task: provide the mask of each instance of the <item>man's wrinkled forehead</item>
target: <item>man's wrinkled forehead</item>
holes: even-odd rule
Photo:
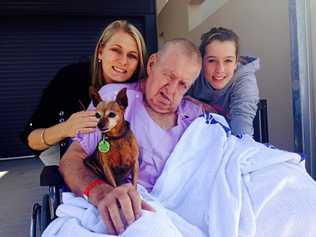
[[[189,61],[185,62],[179,62],[179,59],[176,59],[170,63],[167,62],[169,61],[163,61],[157,69],[159,70],[161,74],[171,79],[174,79],[183,81],[187,83],[187,85],[192,85],[195,80],[198,76],[200,71],[200,66],[195,64],[189,63]]]

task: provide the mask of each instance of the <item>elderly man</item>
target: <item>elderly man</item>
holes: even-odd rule
[[[147,65],[147,78],[135,84],[118,84],[108,85],[101,89],[100,93],[103,98],[107,98],[124,87],[128,87],[129,106],[126,113],[126,118],[130,123],[139,144],[141,153],[140,178],[139,183],[150,191],[175,145],[186,128],[196,117],[202,113],[201,108],[189,101],[183,100],[185,94],[199,74],[201,67],[201,56],[194,44],[185,39],[176,39],[166,43],[159,52],[150,56]],[[75,194],[82,196],[85,190],[89,190],[88,200],[98,208],[108,229],[108,233],[114,234],[124,232],[124,222],[130,224],[140,216],[141,208],[152,210],[150,206],[141,201],[139,194],[132,185],[126,184],[115,188],[103,182],[96,181],[97,177],[84,166],[83,160],[93,152],[101,135],[96,132],[83,137],[82,141],[73,143],[61,160],[60,170],[67,184]]]
[[[182,98],[198,75],[201,67],[201,57],[197,49],[189,40],[177,39],[166,43],[159,52],[150,56],[147,66],[147,78],[135,84],[114,84],[105,86],[99,91],[103,99],[113,99],[121,88],[128,87],[127,91],[129,102],[125,115],[138,141],[142,161],[140,165],[139,178],[139,185],[136,190],[131,184],[125,184],[115,188],[101,181],[84,166],[83,161],[86,157],[93,153],[101,137],[100,131],[80,136],[70,147],[61,161],[60,170],[67,184],[77,196],[64,194],[63,204],[57,210],[58,217],[46,230],[43,236],[102,236],[106,233],[129,237],[140,236],[158,237],[163,236],[182,237],[227,236],[231,237],[246,236],[316,236],[316,185],[301,165],[300,157],[294,153],[269,148],[262,144],[256,142],[248,135],[236,137],[232,135],[226,121],[219,115],[206,113],[201,117],[202,111],[201,107]],[[85,201],[83,195],[89,202]]]

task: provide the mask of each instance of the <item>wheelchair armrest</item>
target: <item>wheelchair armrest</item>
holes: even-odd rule
[[[40,177],[40,185],[43,186],[60,186],[64,184],[64,182],[63,178],[60,173],[57,165],[54,165],[50,166],[45,166],[42,171]]]

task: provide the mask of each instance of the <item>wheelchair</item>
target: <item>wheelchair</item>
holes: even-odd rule
[[[57,217],[55,212],[58,206],[61,202],[61,194],[64,189],[67,188],[61,175],[59,172],[57,164],[52,166],[45,166],[42,171],[40,177],[40,186],[48,186],[48,193],[43,196],[41,204],[39,203],[34,203],[33,205],[31,218],[30,231],[30,236],[33,237],[39,236],[38,233],[42,234],[51,221],[52,221]],[[257,112],[253,122],[254,128],[254,139],[258,142],[265,143],[269,143],[268,125],[267,110],[267,99],[261,99],[258,104]],[[60,158],[66,150],[68,146],[66,142],[59,143],[60,149]]]
[[[66,189],[66,186],[63,179],[58,169],[60,167],[56,165],[52,165],[46,166],[42,169],[40,176],[40,186],[48,186],[48,192],[42,198],[41,203],[34,203],[32,209],[30,228],[30,236],[33,237],[40,236],[44,231],[50,222],[56,218],[56,214],[55,212],[58,206],[61,202],[61,195],[62,191]],[[60,143],[60,156],[56,158],[60,160],[60,158],[66,150],[68,146],[64,143]]]

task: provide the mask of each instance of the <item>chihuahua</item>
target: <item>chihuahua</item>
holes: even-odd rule
[[[93,104],[96,108],[96,116],[99,120],[97,127],[101,130],[102,137],[96,149],[96,154],[86,158],[84,161],[85,165],[91,169],[94,173],[114,187],[116,187],[126,182],[131,173],[132,183],[136,187],[138,177],[139,167],[139,148],[135,137],[129,126],[129,122],[124,119],[124,113],[128,105],[128,99],[126,93],[126,88],[121,89],[117,95],[115,101],[103,101],[98,92],[91,86],[89,91]]]

